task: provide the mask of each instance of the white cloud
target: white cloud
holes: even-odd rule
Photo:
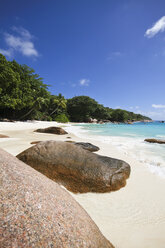
[[[5,50],[3,49],[0,50],[3,54],[9,57],[10,56],[15,52],[20,52],[22,55],[30,57],[32,56],[34,57],[38,57],[39,55],[37,50],[35,49],[34,44],[32,41],[33,37],[28,30],[25,29],[21,27],[20,28],[16,27],[13,27],[12,30],[17,33],[17,35],[13,34],[5,33],[4,36],[5,41],[8,47],[9,48]]]
[[[13,53],[11,49],[5,49],[7,50],[3,49],[0,49],[0,53],[4,55],[4,56],[11,57]]]
[[[165,105],[159,104],[152,104],[152,107],[157,109],[164,108],[165,108]]]
[[[157,34],[158,32],[162,32],[165,31],[165,16],[164,16],[161,18],[155,23],[154,24],[150,29],[147,29],[146,33],[145,31],[145,36],[149,38],[151,38]]]
[[[113,52],[112,55],[117,57],[122,55],[121,52],[115,51],[117,52]]]
[[[76,87],[76,84],[74,83],[70,85],[73,87]]]
[[[163,109],[155,111],[143,111],[139,110],[135,112],[135,113],[150,117],[151,119],[156,120],[165,120],[165,110]]]
[[[90,80],[88,79],[84,79],[86,78],[79,80],[80,85],[83,86],[89,86]]]
[[[139,106],[130,106],[129,109],[134,110],[132,109],[138,110],[139,108]]]
[[[28,39],[32,39],[33,37],[28,30],[27,30],[22,27],[18,27],[14,26],[13,25],[12,30],[15,31],[23,37],[25,38],[26,37]]]
[[[108,58],[107,56],[107,60],[111,60],[122,56],[123,54],[121,52],[117,51],[113,52],[112,52]]]

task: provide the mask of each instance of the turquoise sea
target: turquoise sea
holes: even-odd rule
[[[147,123],[142,122],[138,122],[131,125],[125,124],[113,124],[109,123],[103,124],[77,124],[78,132],[81,136],[81,137],[86,136],[93,139],[100,140],[105,143],[109,143],[115,146],[120,150],[129,155],[133,157],[137,160],[146,165],[151,172],[165,178],[165,144],[153,144],[145,142],[144,139],[149,138],[165,139],[165,123],[161,123],[158,121]]]

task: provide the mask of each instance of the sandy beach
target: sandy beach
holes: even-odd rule
[[[131,174],[126,186],[118,191],[111,193],[97,194],[93,193],[79,194],[71,194],[85,209],[98,226],[104,236],[112,242],[116,248],[165,248],[165,196],[165,179],[150,172],[147,167],[143,166],[131,157],[121,152],[116,148],[110,144],[107,144],[100,141],[90,140],[87,137],[82,139],[71,133],[64,135],[57,135],[32,132],[36,129],[51,126],[60,126],[69,131],[70,124],[63,124],[52,122],[46,122],[32,121],[30,122],[0,122],[0,134],[8,135],[11,138],[0,138],[0,148],[1,148],[14,155],[18,154],[31,146],[30,142],[34,141],[55,140],[59,140],[64,141],[69,140],[89,142],[100,147],[99,154],[121,159],[130,164],[131,168]],[[75,130],[73,126],[71,130]],[[72,137],[69,139],[66,137]]]

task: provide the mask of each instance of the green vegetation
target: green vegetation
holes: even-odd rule
[[[55,119],[55,121],[63,123],[65,123],[69,122],[69,120],[67,116],[65,116],[67,115],[63,113],[58,115],[57,116]]]
[[[69,120],[75,122],[87,122],[91,118],[99,120],[107,120],[120,122],[124,122],[130,120],[149,120],[150,118],[124,110],[120,109],[115,110],[111,108],[105,107],[93,99],[87,96],[77,96],[67,100],[60,94],[56,95],[52,95],[48,90],[48,85],[44,84],[42,78],[31,68],[26,65],[22,65],[18,64],[15,60],[11,61],[7,61],[5,57],[0,53],[0,118],[5,118],[17,120],[29,120],[33,119],[38,120],[46,120],[50,121],[55,120],[61,122],[68,122]]]
[[[98,121],[103,120],[115,121],[119,122],[134,121],[146,120],[150,120],[150,118],[139,114],[135,114],[135,113],[120,109],[115,109],[109,108],[97,103],[95,100],[87,96],[77,96],[67,100],[67,111],[70,117],[70,121],[77,122],[85,122],[89,121],[90,118],[97,119]]]

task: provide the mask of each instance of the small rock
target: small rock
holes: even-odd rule
[[[29,144],[37,144],[43,141],[34,141]]]
[[[9,136],[4,135],[0,134],[0,138],[9,138]]]

